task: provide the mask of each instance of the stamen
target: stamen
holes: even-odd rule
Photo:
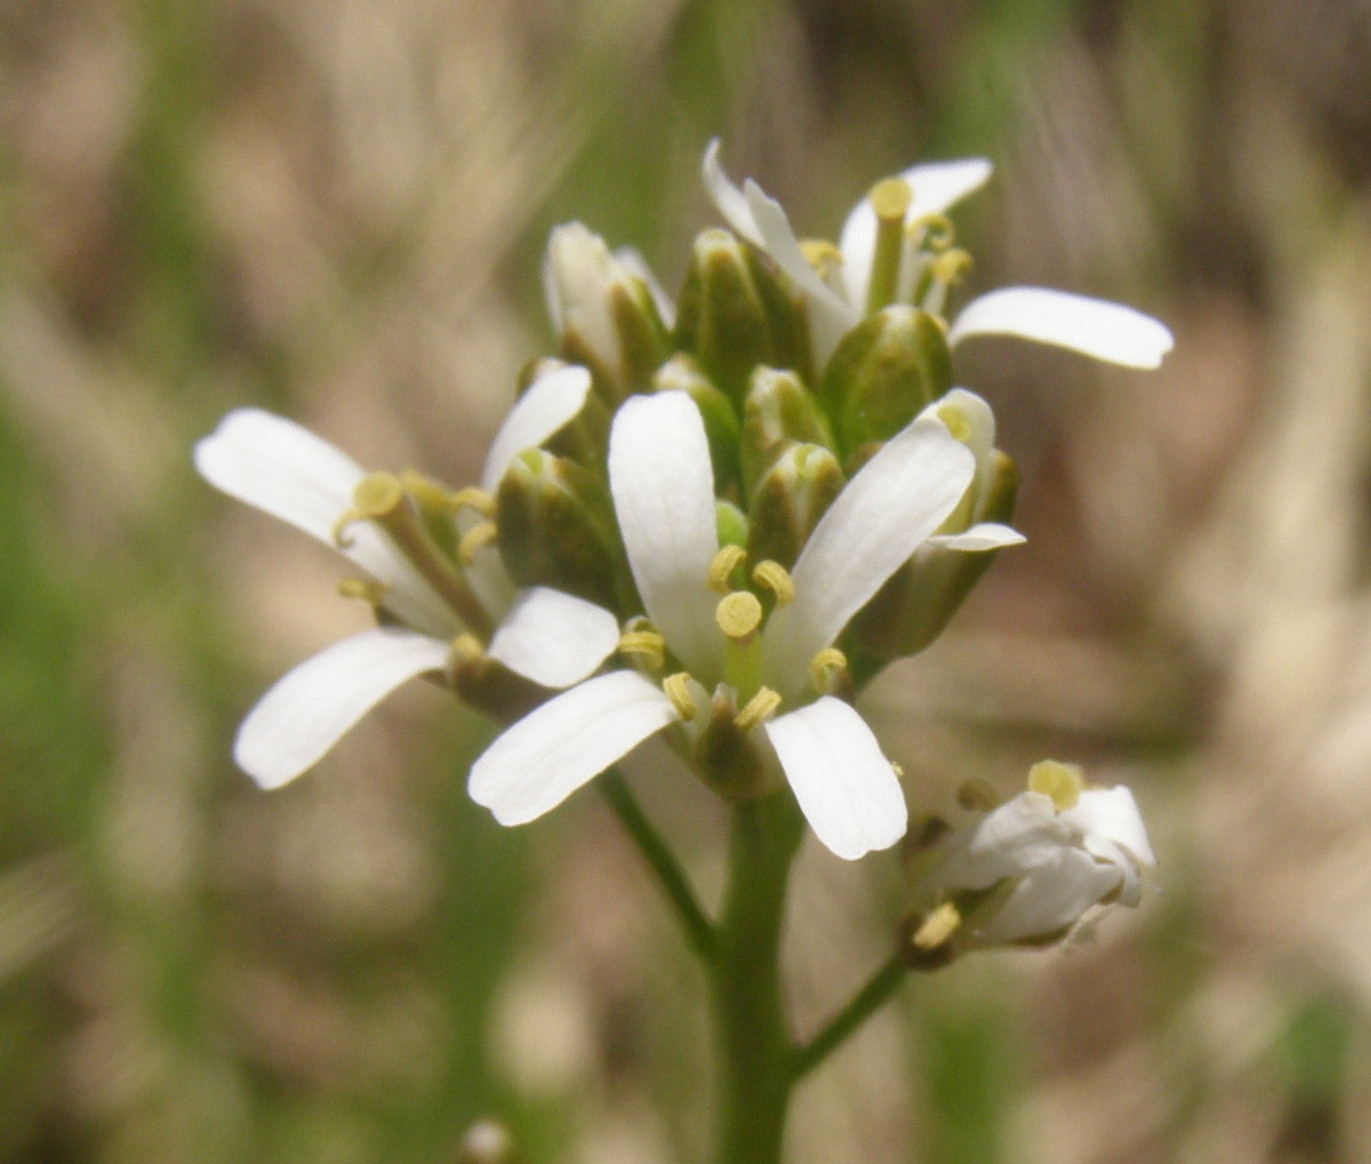
[[[937,416],[946,426],[953,437],[962,443],[966,443],[970,440],[972,433],[972,428],[969,420],[962,409],[958,408],[954,404],[944,403],[937,408]]]
[[[794,600],[795,590],[793,581],[788,571],[774,560],[766,559],[759,563],[752,572],[752,581],[772,592],[778,606],[786,606]]]
[[[729,580],[735,569],[747,556],[742,547],[732,544],[721,547],[712,560],[708,574],[708,584],[711,589],[720,594],[730,594],[731,586]]]
[[[451,495],[449,500],[454,512],[463,508],[469,508],[484,517],[493,519],[496,512],[496,501],[491,495],[475,487],[466,487]]]
[[[912,201],[913,192],[908,182],[902,178],[892,177],[878,182],[867,197],[878,218],[883,221],[896,220],[902,225]]]
[[[771,688],[761,687],[745,706],[735,717],[735,725],[745,733],[750,731],[771,717],[782,702],[782,697]]]
[[[828,282],[841,268],[843,261],[840,249],[833,243],[827,240],[815,239],[800,240],[801,251],[807,261],[824,282]]]
[[[950,901],[944,903],[925,917],[912,936],[911,941],[916,949],[925,952],[936,950],[947,942],[961,925],[961,916],[955,905]]]
[[[662,683],[663,691],[671,702],[681,720],[688,722],[694,719],[697,713],[696,706],[690,695],[689,688],[690,675],[685,672],[678,672],[666,678]]]
[[[472,565],[479,550],[495,541],[498,535],[496,524],[492,521],[484,521],[468,530],[458,543],[458,559],[462,565],[468,567]]]
[[[735,641],[749,639],[760,626],[763,614],[761,603],[750,591],[735,591],[723,598],[716,607],[716,623],[726,636]]]
[[[664,637],[654,631],[636,630],[622,633],[617,648],[620,654],[641,659],[649,670],[657,671],[664,665],[666,644]]]
[[[847,671],[848,662],[844,654],[836,648],[828,647],[818,652],[811,661],[809,667],[809,677],[814,690],[820,694],[830,694],[834,685],[834,680]]]
[[[343,578],[338,585],[338,592],[343,598],[360,599],[374,606],[382,605],[387,590],[386,586],[376,581],[359,578]]]
[[[1083,770],[1077,765],[1050,760],[1046,760],[1033,765],[1028,774],[1028,786],[1030,790],[1046,795],[1051,799],[1058,813],[1074,807],[1086,785]]]
[[[941,253],[933,262],[932,270],[933,278],[944,284],[951,284],[958,281],[974,264],[973,258],[966,250],[959,248],[950,248]]]
[[[910,236],[917,247],[938,251],[946,250],[955,240],[955,228],[951,220],[943,214],[931,214],[911,222],[908,228]]]
[[[452,493],[440,483],[414,470],[405,470],[398,476],[403,489],[424,513],[447,514],[455,512]]]

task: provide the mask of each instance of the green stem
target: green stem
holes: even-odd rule
[[[718,946],[712,982],[720,1054],[716,1164],[779,1164],[793,1073],[790,1066],[794,1053],[786,1025],[780,982],[780,945],[789,870],[803,831],[803,822],[791,797],[781,794],[734,806],[731,824],[729,879],[718,930]]]
[[[678,915],[690,947],[706,965],[712,964],[716,958],[717,936],[714,926],[700,905],[686,876],[673,854],[641,808],[621,772],[612,768],[600,776],[596,784],[653,871]]]
[[[908,974],[908,968],[898,953],[884,964],[858,993],[805,1045],[796,1049],[791,1059],[790,1070],[792,1081],[797,1081],[820,1064],[896,993]]]

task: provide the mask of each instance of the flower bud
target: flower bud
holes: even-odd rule
[[[610,252],[603,239],[575,221],[552,230],[544,265],[544,286],[548,311],[559,340],[561,354],[569,361],[582,364],[591,371],[597,392],[611,406],[645,386],[651,374],[667,353],[667,332],[648,285]]]
[[[651,379],[654,391],[683,390],[690,396],[701,413],[709,446],[717,493],[727,493],[739,480],[740,425],[734,405],[706,376],[695,359],[688,354],[678,353],[661,366]]]
[[[676,347],[693,354],[712,381],[736,404],[741,405],[751,374],[758,364],[807,370],[807,343],[801,318],[791,297],[755,252],[725,230],[706,230],[698,236],[681,294],[675,333]]]
[[[632,604],[631,595],[625,592],[629,575],[606,487],[595,475],[571,461],[534,449],[520,454],[509,467],[497,490],[497,522],[500,554],[513,581],[520,586],[549,586],[586,599],[614,611],[625,612]]]
[[[1146,830],[1132,795],[1125,787],[1089,788],[1078,767],[1046,760],[1029,771],[1029,789],[959,829],[950,830],[913,849],[906,869],[914,902],[906,928],[911,964],[926,969],[966,950],[1007,945],[1040,946],[1063,941],[1095,908],[1118,903],[1133,908],[1141,901],[1141,870],[1156,865]]]
[[[787,569],[793,566],[812,530],[843,487],[845,480],[837,460],[828,449],[812,444],[794,445],[771,466],[753,492],[749,521],[748,557],[753,563],[770,559]]]
[[[831,422],[840,454],[845,460],[864,445],[889,439],[911,422],[928,404],[945,394],[952,386],[951,359],[943,328],[933,316],[911,306],[890,306],[866,318],[844,336],[826,366],[817,395]]]
[[[745,496],[750,496],[758,481],[784,452],[797,443],[818,445],[831,448],[833,443],[829,427],[815,399],[793,371],[759,367],[753,373],[744,406],[741,457]]]

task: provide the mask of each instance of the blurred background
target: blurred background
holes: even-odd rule
[[[522,830],[502,830],[464,797],[464,771],[492,728],[419,683],[388,703],[315,771],[277,795],[259,794],[228,759],[234,724],[276,675],[366,619],[359,604],[333,600],[337,564],[304,537],[217,496],[192,473],[188,448],[230,407],[257,403],[305,422],[370,466],[419,466],[457,485],[473,479],[524,360],[551,347],[536,277],[547,228],[571,217],[643,252],[674,288],[694,231],[715,222],[696,177],[704,142],[722,133],[730,172],[758,177],[806,235],[831,235],[872,180],[918,160],[983,154],[997,164],[995,182],[956,215],[977,262],[972,289],[1036,282],[1130,302],[1169,322],[1178,348],[1157,374],[1104,369],[1076,356],[987,338],[959,352],[958,381],[990,397],[1023,478],[1019,519],[1030,543],[1003,555],[943,641],[880,679],[868,700],[920,806],[972,775],[1014,792],[1031,760],[1054,755],[1136,789],[1160,855],[1159,892],[1069,950],[983,955],[917,981],[798,1093],[789,1144],[795,1163],[1066,1164],[1371,1160],[1371,566],[1365,551],[1371,484],[1371,10],[1365,0],[219,0],[0,0],[0,1160],[155,1164],[453,1162],[464,1130],[486,1115],[506,1122],[527,1161],[661,1164],[702,1158],[709,1097],[703,983],[636,855],[593,794]],[[809,1031],[882,959],[901,908],[894,855],[849,866],[812,847],[801,856],[789,954],[797,1022]],[[709,797],[660,756],[644,755],[634,779],[707,895],[720,880],[718,814]]]

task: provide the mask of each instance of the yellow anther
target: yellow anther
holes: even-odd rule
[[[438,482],[413,470],[406,470],[399,475],[399,481],[402,488],[415,502],[422,511],[429,513],[450,513],[454,511],[452,493]]]
[[[805,239],[800,242],[801,251],[808,263],[819,274],[820,278],[826,281],[841,268],[843,262],[841,250],[833,243],[827,240],[815,239]]]
[[[470,566],[479,550],[492,543],[498,535],[497,527],[493,521],[484,521],[465,532],[458,544],[458,558],[463,566]]]
[[[752,572],[752,579],[756,584],[770,590],[775,597],[778,606],[785,606],[794,600],[795,594],[794,583],[788,571],[778,563],[769,559],[759,562]]]
[[[957,790],[957,802],[959,806],[970,811],[988,812],[998,807],[1003,800],[996,788],[983,778],[972,778],[962,783]]]
[[[964,249],[952,247],[943,251],[932,263],[932,276],[937,281],[949,285],[959,280],[973,265],[972,255]]]
[[[943,946],[953,935],[960,926],[962,919],[959,911],[952,902],[945,902],[925,917],[913,934],[911,940],[914,947],[923,952],[930,952]]]
[[[664,638],[654,631],[636,630],[623,633],[619,639],[618,650],[621,654],[641,659],[649,670],[658,670],[664,665],[666,644]]]
[[[1058,812],[1074,807],[1086,785],[1083,771],[1078,765],[1049,760],[1045,760],[1033,765],[1028,774],[1028,789],[1049,796]]]
[[[734,640],[746,639],[756,632],[762,620],[763,610],[760,601],[749,591],[735,591],[720,600],[716,608],[716,622],[725,635]]]
[[[494,498],[483,490],[473,487],[466,487],[451,495],[449,501],[454,512],[463,508],[468,508],[487,518],[494,518],[496,511],[496,503]]]
[[[771,717],[782,702],[782,698],[776,691],[762,686],[735,717],[735,724],[742,732],[749,732]]]
[[[387,587],[376,581],[358,578],[345,578],[338,583],[338,593],[343,597],[363,600],[374,606],[379,606],[383,602]]]
[[[691,697],[689,688],[690,676],[685,672],[678,672],[666,678],[662,683],[662,688],[680,718],[687,722],[694,719],[697,713],[696,705]]]
[[[953,437],[957,440],[964,443],[968,442],[972,435],[972,426],[964,411],[954,404],[945,403],[938,406],[937,411],[938,418],[944,423]]]
[[[353,503],[358,515],[364,518],[379,518],[393,513],[404,501],[405,491],[400,480],[395,474],[387,472],[374,472],[366,475],[354,488]]]
[[[454,665],[472,664],[482,662],[486,657],[486,652],[483,645],[477,637],[469,633],[464,632],[455,637],[451,645],[451,654]]]
[[[943,251],[955,242],[955,227],[949,218],[942,214],[931,214],[917,219],[909,224],[907,228],[911,239],[919,246],[936,251]]]
[[[844,654],[836,648],[830,646],[820,651],[814,656],[809,665],[809,677],[814,690],[820,694],[830,694],[836,677],[846,672],[848,663]]]
[[[872,189],[868,196],[868,200],[880,220],[902,222],[911,205],[913,192],[909,183],[901,177],[891,177],[878,182]]]
[[[746,552],[739,546],[730,544],[721,547],[712,560],[708,571],[708,584],[711,589],[720,594],[727,594],[731,591],[730,577],[738,565],[745,560]]]
[[[905,772],[903,766],[894,761],[889,761],[890,767],[897,779],[903,781],[905,776]]]

